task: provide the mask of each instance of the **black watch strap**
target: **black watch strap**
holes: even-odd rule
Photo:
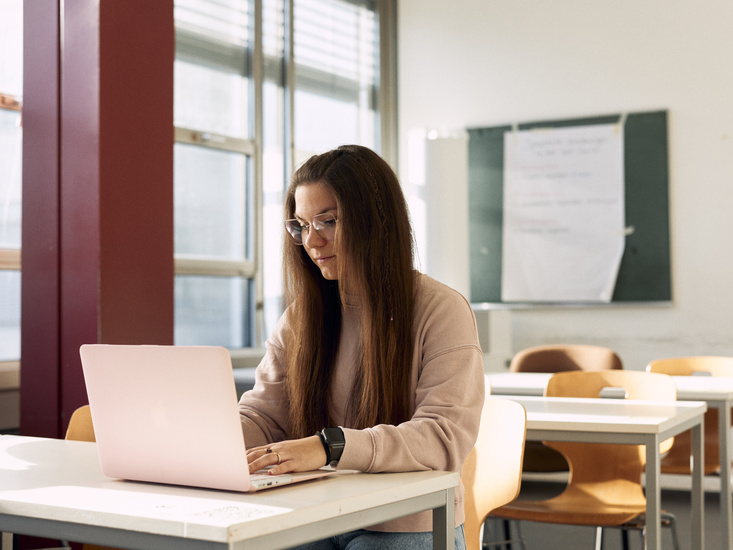
[[[330,449],[321,431],[319,431],[314,434],[318,436],[323,447],[326,455],[326,460],[325,465],[329,464],[331,460],[330,455]]]
[[[326,464],[332,467],[336,467],[342,455],[345,444],[345,437],[342,429],[338,427],[334,428],[325,428],[315,434],[318,435],[324,448],[326,455]]]

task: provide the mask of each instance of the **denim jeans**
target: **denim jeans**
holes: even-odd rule
[[[294,550],[433,550],[433,532],[380,532],[364,530],[358,530],[341,535],[295,547]],[[466,550],[464,531],[464,527],[461,525],[455,529],[455,550]]]

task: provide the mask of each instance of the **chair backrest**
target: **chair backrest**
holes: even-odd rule
[[[719,356],[691,356],[689,357],[679,357],[659,359],[651,361],[647,367],[647,371],[652,372],[662,373],[674,376],[687,376],[699,373],[722,377],[733,377],[733,357]]]
[[[719,356],[689,356],[658,359],[650,362],[647,367],[647,371],[675,376],[689,376],[699,374],[706,374],[719,377],[733,377],[733,357]],[[704,426],[705,462],[704,469],[706,475],[718,472],[720,468],[719,451],[718,420],[718,409],[711,408],[705,413]],[[690,472],[690,464],[689,460],[691,445],[691,440],[689,432],[684,432],[675,438],[675,443],[671,450],[662,460],[661,468],[664,473],[686,474]]]
[[[84,405],[75,410],[70,419],[65,438],[66,440],[88,441],[92,442],[96,441],[94,431],[90,409],[89,405]]]
[[[491,511],[510,502],[516,498],[520,491],[522,458],[526,433],[526,412],[519,403],[506,399],[488,396],[484,402],[479,433],[475,446],[465,461],[462,472],[462,479],[465,490],[464,506],[466,515],[464,528],[468,550],[478,550],[480,546],[480,534],[483,523]]]
[[[512,359],[509,368],[510,372],[550,372],[622,369],[622,362],[618,355],[612,350],[606,347],[591,345],[582,345],[568,344],[566,345],[546,345],[527,348],[517,353]],[[537,441],[529,441],[526,445],[523,471],[536,472],[567,471],[569,467],[564,457],[554,450]]]
[[[590,345],[569,345],[550,345],[530,347],[519,352],[512,358],[509,371],[514,372],[550,372],[600,370],[617,370],[622,369],[622,362],[619,356],[612,350],[606,347]]]
[[[562,453],[570,465],[570,484],[579,483],[592,483],[615,482],[623,480],[633,485],[637,497],[642,500],[641,477],[645,464],[646,454],[643,446],[553,442],[546,442],[546,444]],[[677,393],[675,381],[667,375],[639,371],[617,370],[607,371],[578,371],[557,373],[550,378],[545,393],[549,397],[599,398],[605,388],[623,388],[628,399],[659,401],[675,401]],[[672,446],[673,439],[669,439],[660,445],[662,453]]]
[[[670,376],[655,374],[651,377],[649,372],[625,370],[611,370],[609,371],[577,371],[556,373],[549,379],[545,392],[546,396],[560,397],[599,398],[605,388],[623,388],[626,392],[626,399],[661,401],[676,401],[676,385]]]

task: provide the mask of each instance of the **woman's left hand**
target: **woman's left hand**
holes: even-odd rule
[[[250,473],[271,466],[269,473],[273,475],[296,472],[315,470],[324,466],[326,462],[326,454],[318,436],[314,435],[306,438],[282,441],[267,445],[253,448],[247,451],[247,457]]]

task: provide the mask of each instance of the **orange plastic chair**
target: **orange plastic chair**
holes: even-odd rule
[[[651,361],[647,367],[648,372],[661,373],[674,376],[688,376],[698,374],[706,374],[719,377],[733,377],[733,357],[717,356],[694,356],[688,357],[667,358]],[[718,474],[722,471],[719,458],[718,409],[709,409],[704,415],[704,441],[705,447],[704,456],[705,460],[704,471],[705,475]],[[675,437],[675,441],[669,453],[661,459],[661,469],[662,473],[679,474],[690,474],[691,470],[690,466],[691,432],[687,431]]]
[[[624,536],[628,529],[643,529],[646,500],[641,482],[645,464],[644,446],[563,442],[545,442],[548,446],[562,453],[570,465],[570,475],[568,484],[561,494],[546,500],[536,501],[516,500],[495,510],[491,516],[511,520],[525,520],[557,524],[596,526],[596,544],[598,549],[604,527],[616,527],[624,529]],[[623,388],[630,399],[676,401],[676,385],[671,377],[661,374],[637,371],[609,370],[590,372],[577,371],[557,373],[550,379],[545,394],[552,397],[599,397],[605,388]],[[677,549],[677,541],[674,518],[671,514],[663,513],[663,525],[671,527],[674,545]],[[673,443],[671,439],[662,443],[663,452]]]
[[[481,533],[486,517],[495,509],[514,500],[519,493],[521,481],[521,465],[526,433],[526,412],[519,403],[506,399],[495,397],[487,397],[483,408],[479,433],[476,444],[464,463],[462,474],[462,479],[465,490],[464,505],[466,516],[464,527],[467,550],[479,550]]]
[[[509,368],[510,372],[542,372],[551,373],[567,371],[610,370],[622,369],[622,362],[619,356],[612,350],[606,347],[591,345],[546,345],[527,348],[519,352],[512,358]],[[528,441],[525,447],[523,470],[527,472],[563,472],[568,470],[568,464],[561,454],[547,447],[540,442]]]

